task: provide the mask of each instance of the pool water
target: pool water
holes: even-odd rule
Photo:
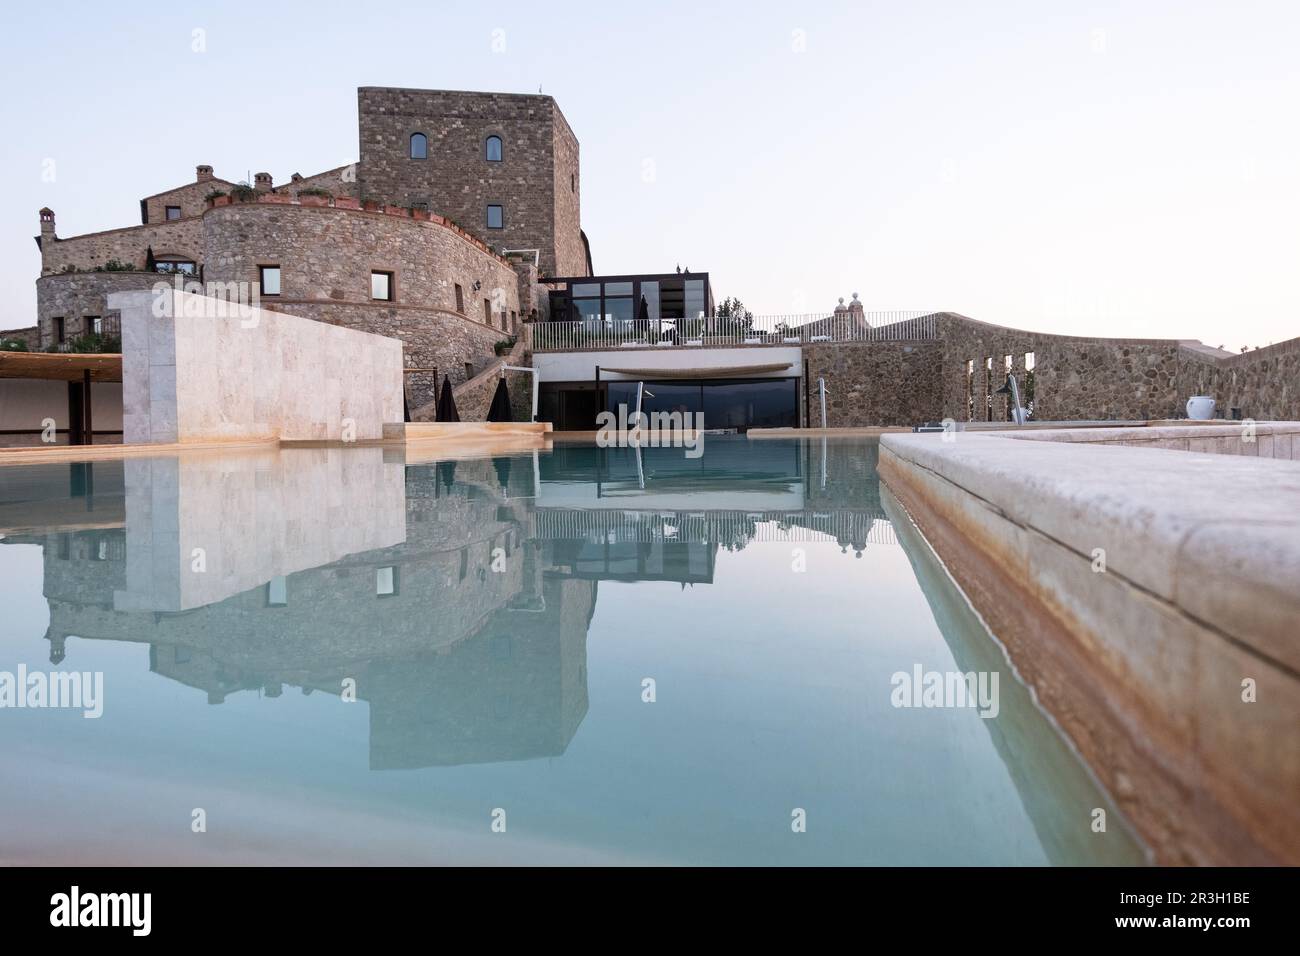
[[[899,506],[877,480],[875,441],[765,441],[708,436],[698,458],[680,449],[613,449],[557,444],[553,451],[419,464],[384,448],[308,448],[0,469],[0,672],[102,674],[102,716],[88,720],[76,706],[0,708],[0,863],[158,863],[1139,864],[1145,857],[1111,802],[1043,714]],[[995,701],[936,696],[928,706],[900,706],[899,676],[997,675]]]

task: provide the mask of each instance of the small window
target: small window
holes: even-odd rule
[[[491,301],[487,298],[483,298],[483,305],[484,321],[488,326],[492,325]]]
[[[571,174],[571,192],[576,192],[576,174]]]
[[[423,160],[427,158],[427,137],[422,133],[417,132],[412,134],[410,138],[410,158],[415,159]]]
[[[510,330],[513,332],[517,331],[517,314],[515,310],[510,310]]]
[[[65,340],[65,319],[62,317],[55,317],[53,320],[55,336],[55,341],[62,344]]]
[[[84,316],[84,328],[86,332],[93,334],[101,334],[102,330],[102,318],[99,316]]]
[[[499,229],[503,228],[503,207],[500,205],[487,205],[487,227],[493,229]]]
[[[371,271],[371,296],[372,300],[393,301],[393,272]]]
[[[263,265],[259,267],[259,287],[261,296],[278,296],[281,291],[281,268],[277,265]]]
[[[266,606],[271,607],[282,607],[287,606],[287,578],[283,576],[277,576],[268,581],[266,588]]]
[[[502,139],[496,135],[491,135],[485,139],[485,157],[487,161],[496,162],[501,162],[503,158],[503,148]]]
[[[464,314],[464,300],[463,289],[460,284],[455,284],[454,288],[455,294],[455,308],[458,313]]]
[[[393,566],[379,567],[376,572],[376,597],[383,597],[395,596],[399,593],[398,584],[398,569]]]
[[[165,207],[165,216],[166,220],[179,220],[181,217],[181,207],[169,205]]]

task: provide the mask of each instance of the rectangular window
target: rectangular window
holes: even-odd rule
[[[393,273],[382,271],[371,271],[371,296],[372,300],[393,301],[394,297],[394,290]]]
[[[510,331],[514,332],[517,331],[517,314],[515,310],[510,310]]]
[[[259,265],[259,282],[260,294],[264,296],[278,296],[281,291],[281,268],[277,265]]]
[[[55,341],[61,343],[65,341],[65,321],[63,317],[55,317],[53,320]]]
[[[503,206],[490,204],[487,207],[487,227],[493,229],[499,229],[503,228]]]
[[[84,317],[84,330],[89,333],[98,335],[102,333],[102,320],[100,316],[89,315]]]
[[[395,596],[399,593],[398,584],[398,569],[393,566],[379,567],[376,572],[376,596],[381,597]]]
[[[165,211],[165,218],[168,220],[179,220],[181,217],[181,207],[177,206],[167,205]]]
[[[458,313],[464,314],[464,299],[462,286],[459,284],[455,284],[454,288],[455,294],[455,308]]]
[[[484,321],[488,326],[492,325],[491,301],[487,298],[483,298],[483,305]]]

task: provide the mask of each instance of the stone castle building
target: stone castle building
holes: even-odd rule
[[[275,184],[270,173],[258,172],[250,186],[219,178],[210,165],[197,165],[195,181],[140,199],[140,224],[72,237],[59,237],[53,210],[40,212],[37,347],[46,348],[89,333],[117,330],[105,301],[110,293],[152,288],[159,279],[178,275],[208,284],[242,283],[259,294],[262,307],[398,338],[404,343],[408,406],[427,404],[443,376],[460,385],[492,363],[499,342],[517,337],[522,321],[548,306],[540,275],[589,275],[590,251],[580,225],[579,145],[557,104],[550,96],[371,88],[358,90],[360,162]]]

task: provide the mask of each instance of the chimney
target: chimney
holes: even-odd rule
[[[254,177],[254,187],[257,192],[268,192],[272,190],[272,177],[270,173],[264,172],[257,172]]]
[[[206,182],[210,181],[214,178],[213,173],[213,167],[209,165],[198,165],[196,168],[196,182]]]
[[[50,208],[46,207],[40,210],[40,235],[36,240],[41,251],[42,259],[42,270],[44,273],[45,265],[57,239],[55,231],[55,214]]]

